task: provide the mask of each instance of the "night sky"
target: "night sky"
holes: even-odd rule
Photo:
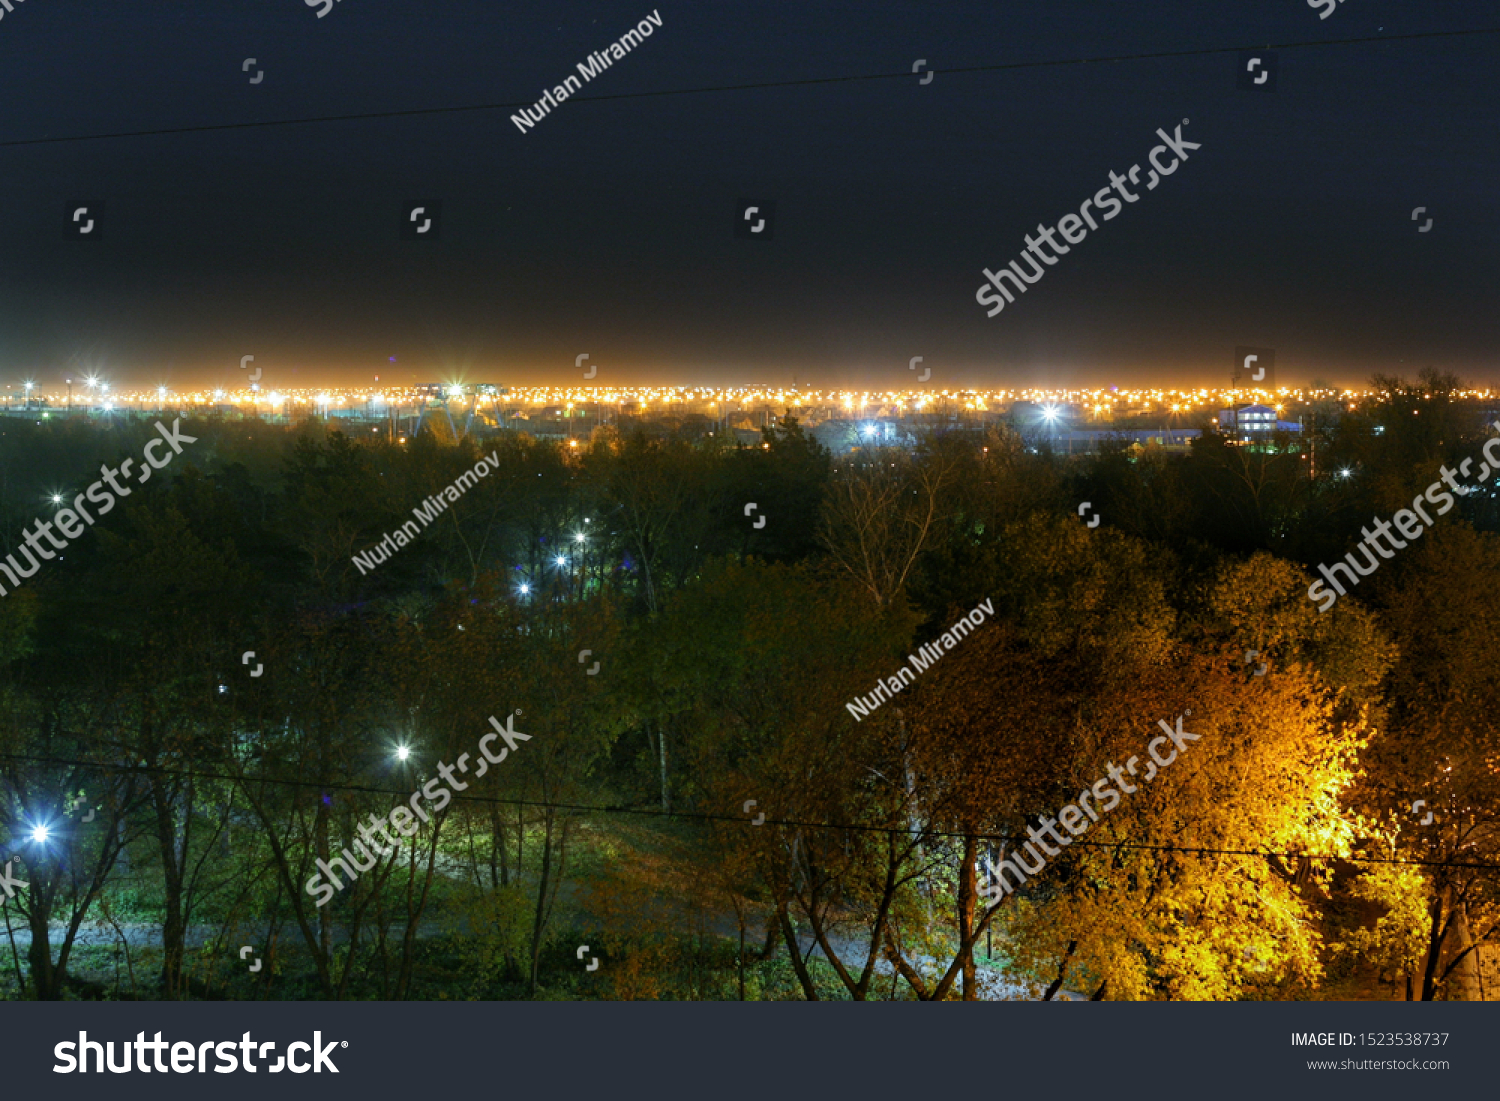
[[[1343,0],[1326,20],[1305,0],[1122,3],[1118,0],[1008,0],[1004,3],[502,3],[495,0],[339,0],[325,19],[300,0],[12,0],[0,39],[0,386],[98,370],[117,387],[237,385],[245,353],[280,387],[452,380],[522,384],[582,382],[576,355],[601,368],[592,384],[759,384],[882,389],[914,385],[907,361],[920,354],[938,386],[1225,385],[1236,345],[1274,348],[1280,383],[1346,382],[1433,365],[1480,383],[1498,383],[1500,32],[1494,0]],[[994,319],[975,300],[984,269],[1015,260],[1040,222],[1052,225],[1137,163],[1185,118],[1184,137],[1203,145],[1171,176],[1090,235]],[[655,10],[663,26],[524,135],[510,119]],[[1237,88],[1241,50],[1278,45],[1275,91]],[[404,202],[440,201],[439,239],[401,239]],[[737,201],[775,202],[772,240],[736,237]],[[67,214],[84,201],[104,204],[96,238],[73,234]],[[383,113],[392,116],[231,128],[239,124]]]

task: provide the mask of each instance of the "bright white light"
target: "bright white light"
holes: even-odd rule
[[[530,585],[524,583],[520,585],[519,590],[523,596],[530,593]]]
[[[575,542],[579,543],[583,543],[585,540],[585,534],[580,533],[575,536]]]
[[[453,385],[449,387],[449,396],[456,398],[462,396],[463,390],[461,385]]]
[[[214,400],[222,400],[226,393],[221,389],[216,389],[213,393]]]
[[[331,396],[325,393],[318,395],[317,402],[322,405],[326,406],[331,403]]]
[[[404,761],[408,759],[410,755],[410,751],[409,747],[403,745],[398,747],[397,754],[399,760]]]
[[[1058,417],[1059,413],[1057,408],[1052,406],[1044,407],[1043,414],[1044,418],[1048,421],[1055,421]]]
[[[872,425],[865,425],[862,430],[865,435],[873,435],[877,431],[876,426]]]
[[[1339,476],[1344,479],[1347,479],[1352,476],[1352,472],[1350,468],[1345,467],[1340,469]]]
[[[63,499],[62,495],[58,494],[52,494],[51,499],[52,503],[57,504],[61,504]]]
[[[50,832],[49,827],[40,824],[31,831],[31,840],[40,843],[45,843],[48,839]]]
[[[164,398],[167,394],[167,388],[164,386],[158,386],[158,398]]]
[[[555,559],[555,564],[560,567],[565,566],[566,564],[566,560],[564,556],[559,555]]]

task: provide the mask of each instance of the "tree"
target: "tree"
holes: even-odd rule
[[[1488,656],[1500,634],[1500,600],[1489,585],[1475,583],[1500,568],[1500,538],[1455,525],[1432,530],[1420,545],[1408,549],[1396,565],[1398,583],[1387,586],[1383,618],[1400,652],[1389,682],[1389,727],[1374,743],[1358,804],[1382,828],[1370,831],[1373,850],[1395,851],[1397,858],[1423,862],[1421,875],[1379,885],[1392,915],[1406,912],[1410,899],[1392,897],[1390,887],[1421,888],[1420,900],[1427,913],[1426,953],[1420,971],[1419,998],[1429,1000],[1442,995],[1474,997],[1474,954],[1479,944],[1500,942],[1500,699],[1500,681]]]
[[[902,593],[922,551],[939,520],[942,490],[952,472],[952,459],[939,453],[926,453],[913,457],[898,449],[877,448],[862,452],[839,465],[825,504],[819,538],[833,561],[860,585],[878,607],[889,605]]]
[[[758,828],[745,822],[719,828],[720,840],[743,866],[753,867],[771,907],[768,924],[785,942],[806,998],[818,998],[793,921],[799,914],[851,997],[867,997],[880,956],[884,925],[897,892],[910,877],[917,842],[903,830],[909,796],[902,781],[900,732],[880,715],[855,722],[845,707],[898,658],[912,623],[902,606],[877,608],[852,581],[798,567],[717,561],[706,568],[701,581],[676,593],[642,644],[644,668],[630,675],[642,710],[681,730],[693,782],[685,794],[710,813],[741,815],[745,802],[754,798],[771,820]],[[837,945],[845,928],[859,929],[863,963],[846,968]]]

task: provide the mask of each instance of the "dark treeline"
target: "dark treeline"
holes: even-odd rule
[[[1105,999],[1363,996],[1476,997],[1479,946],[1497,942],[1497,679],[1488,656],[1500,639],[1495,493],[1476,489],[1323,615],[1306,594],[1318,564],[1335,562],[1448,470],[1479,456],[1490,430],[1450,377],[1376,380],[1385,400],[1310,418],[1312,446],[1243,447],[1210,432],[1186,456],[1121,448],[1069,459],[1000,429],[929,435],[917,448],[828,456],[789,417],[749,448],[712,436],[600,432],[573,447],[505,431],[474,439],[352,437],[327,424],[184,419],[185,451],[0,602],[0,823],[19,886],[5,909],[11,996],[419,998],[545,996],[580,982],[573,931],[612,955],[591,996],[975,997],[990,965],[1047,997],[1065,988]],[[109,424],[11,419],[0,426],[0,528],[14,553],[22,527],[46,518],[157,433],[152,417]],[[1184,713],[1200,740],[1084,827],[1062,810]],[[486,457],[489,471],[380,565],[353,563]],[[936,644],[942,660],[858,720],[846,705],[888,682],[920,644]],[[500,762],[449,781],[462,754],[475,762],[492,718],[528,735]],[[394,848],[371,831],[406,804],[424,808]],[[326,895],[312,886],[339,858],[361,870]],[[994,613],[967,638],[946,632],[985,601]],[[1029,874],[998,891],[985,869],[1019,863]],[[710,975],[737,926],[728,986]],[[268,962],[255,974],[238,957],[246,943]],[[1090,530],[1077,515],[1086,500],[1104,523]]]

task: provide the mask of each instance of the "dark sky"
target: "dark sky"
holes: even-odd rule
[[[579,353],[601,368],[594,384],[751,383],[879,389],[912,385],[909,358],[921,354],[937,386],[1225,384],[1236,344],[1274,348],[1283,384],[1437,367],[1496,383],[1500,226],[1495,197],[1500,171],[1500,32],[1500,16],[1494,0],[1344,0],[1326,20],[1305,0],[986,0],[982,3],[504,2],[497,0],[339,0],[325,19],[300,0],[15,0],[0,32],[0,384],[100,369],[116,386],[237,384],[245,353],[280,387],[444,379],[521,384],[580,382]],[[1138,162],[1185,118],[1184,137],[1203,144],[1177,172],[1084,240],[995,319],[974,300],[984,269],[1014,260],[1039,222],[1053,224]],[[523,135],[509,118],[655,10],[662,28]],[[1236,88],[1240,49],[1280,44],[1275,92]],[[740,197],[776,202],[773,241],[737,239],[733,227]],[[440,200],[440,240],[399,238],[403,202]],[[237,128],[233,124],[486,105],[506,108]],[[67,235],[74,201],[104,202],[100,239]],[[910,72],[919,57],[937,74],[927,85]],[[180,128],[193,132],[44,141]],[[1026,65],[1183,52],[1185,56]]]

